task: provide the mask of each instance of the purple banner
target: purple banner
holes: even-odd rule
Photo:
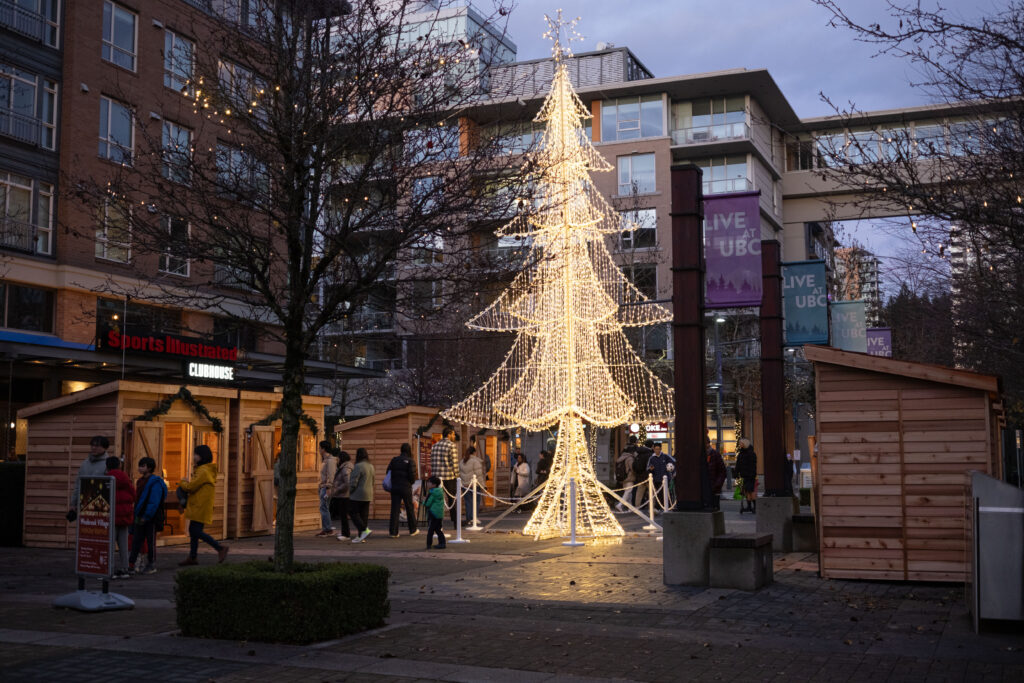
[[[705,226],[704,237],[706,264],[706,304],[712,308],[760,306],[762,298],[761,249],[761,235],[759,213],[759,192],[708,197],[704,199]]]
[[[892,349],[891,328],[867,328],[866,335],[867,354],[872,355],[888,357],[892,357]]]

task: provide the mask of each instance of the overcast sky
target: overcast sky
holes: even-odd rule
[[[818,95],[821,91],[843,107],[852,101],[858,109],[869,110],[918,105],[927,102],[924,96],[906,87],[914,77],[911,65],[890,57],[872,57],[873,47],[855,41],[851,32],[828,27],[829,13],[808,0],[518,0],[510,18],[509,31],[518,48],[518,60],[541,58],[550,55],[550,42],[540,38],[546,27],[543,16],[562,8],[564,18],[582,17],[577,27],[585,40],[572,46],[578,52],[593,50],[600,41],[630,48],[657,78],[736,68],[767,68],[801,119],[833,113]],[[856,20],[884,22],[885,0],[847,0],[844,4]],[[1006,4],[997,0],[943,0],[942,5],[955,13],[970,16],[978,13],[978,7],[992,8]]]

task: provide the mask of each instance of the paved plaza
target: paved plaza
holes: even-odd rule
[[[71,551],[0,548],[0,678],[5,681],[261,681],[572,681],[595,680],[674,681],[1024,681],[1024,630],[972,633],[961,586],[821,580],[814,554],[776,554],[774,585],[758,592],[663,586],[660,542],[640,531],[641,521],[628,521],[629,535],[621,540],[568,549],[558,540],[535,542],[513,533],[465,533],[472,542],[426,553],[423,537],[388,539],[385,522],[375,521],[369,541],[356,545],[304,534],[296,539],[296,558],[305,561],[369,561],[391,568],[391,615],[385,627],[331,642],[294,646],[182,638],[176,632],[173,593],[173,573],[186,552],[182,547],[160,548],[157,574],[112,583],[112,589],[136,600],[134,611],[88,614],[51,608],[53,597],[75,589]],[[229,562],[270,556],[272,537],[233,542]],[[754,521],[728,501],[726,518],[729,531],[753,531]],[[497,526],[510,532],[526,518],[514,515]],[[215,561],[213,553],[200,552],[201,564]]]

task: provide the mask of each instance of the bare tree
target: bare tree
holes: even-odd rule
[[[251,14],[199,14],[192,31],[197,41],[172,52],[165,79],[175,87],[152,113],[129,107],[136,131],[134,151],[113,147],[111,171],[87,177],[84,172],[67,180],[81,209],[68,230],[91,230],[99,212],[103,229],[117,230],[131,246],[129,265],[139,284],[132,297],[228,317],[240,323],[256,322],[283,348],[282,439],[274,562],[279,571],[292,566],[296,455],[307,357],[314,353],[320,335],[391,286],[394,295],[385,305],[393,312],[414,306],[421,289],[401,283],[442,282],[448,296],[456,298],[470,280],[461,255],[472,249],[469,217],[491,210],[496,199],[480,193],[481,176],[501,171],[513,187],[521,176],[494,160],[495,146],[462,117],[464,109],[486,96],[488,68],[502,55],[501,28],[489,20],[509,11],[502,5],[483,23],[450,18],[451,1],[384,0],[360,2],[282,0],[247,4]],[[417,256],[425,249],[438,254],[425,273]],[[128,82],[122,100],[130,104],[135,96]]]
[[[933,10],[920,2],[888,2],[888,17],[861,24],[846,13],[840,0],[813,0],[832,13],[832,25],[852,31],[859,40],[878,46],[879,52],[908,59],[921,76],[913,85],[944,105],[946,120],[912,126],[894,124],[883,129],[850,134],[827,150],[822,176],[862,189],[859,201],[867,212],[906,216],[905,229],[918,236],[925,252],[950,261],[958,361],[967,366],[1004,375],[1008,410],[1018,420],[1024,413],[1024,342],[1019,331],[1024,327],[1024,117],[1024,1],[1010,0],[975,20],[962,19],[936,5]],[[839,111],[841,122],[856,132],[863,123],[862,114],[852,107]]]

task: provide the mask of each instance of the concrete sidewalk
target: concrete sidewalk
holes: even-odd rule
[[[819,579],[814,555],[775,555],[776,584],[756,593],[714,589],[664,587],[661,580],[661,543],[636,532],[621,540],[568,549],[558,540],[536,542],[514,534],[465,532],[471,543],[427,553],[423,536],[388,539],[385,523],[375,522],[368,542],[356,544],[308,535],[296,537],[296,558],[311,561],[370,561],[390,567],[392,614],[385,628],[307,647],[188,639],[176,635],[172,578],[185,548],[160,548],[157,574],[112,583],[112,589],[136,600],[136,610],[88,615],[50,607],[53,597],[75,589],[71,551],[0,548],[0,669],[4,681],[217,680],[486,681],[681,680],[801,681],[1024,680],[1024,632],[972,634],[961,586],[830,581]],[[272,537],[233,542],[228,562],[270,556]],[[730,531],[746,530],[754,524],[749,514],[740,519],[730,504],[726,513]],[[501,523],[510,530],[526,521],[523,516]],[[214,554],[201,552],[200,563],[213,563]]]

